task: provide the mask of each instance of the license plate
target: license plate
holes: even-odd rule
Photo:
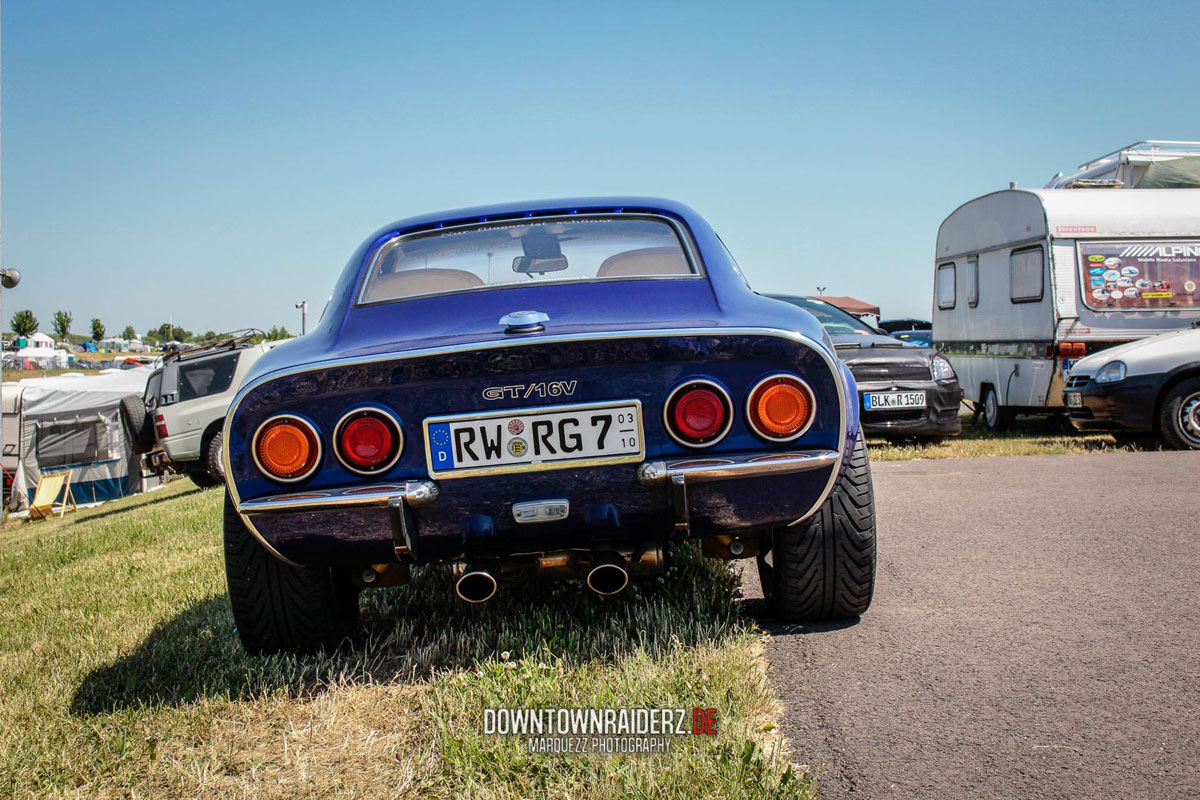
[[[509,472],[520,472],[640,461],[644,456],[644,449],[640,402],[636,400],[606,402],[432,417],[424,421],[428,469],[432,477],[449,478]]]
[[[1083,406],[1082,395],[1076,392],[1071,392],[1066,394],[1068,407],[1076,408],[1080,408]]]
[[[864,410],[874,410],[912,408],[924,408],[926,404],[926,397],[924,392],[884,392],[880,393],[864,393]]]

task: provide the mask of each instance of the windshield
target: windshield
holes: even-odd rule
[[[1081,242],[1078,246],[1084,300],[1091,309],[1102,310],[1200,309],[1200,240],[1144,241]]]
[[[373,260],[360,303],[374,303],[410,297],[487,288],[565,282],[656,277],[677,277],[697,274],[674,227],[663,219],[632,217],[610,218],[598,217],[505,223],[399,237],[383,245]]]
[[[770,295],[772,297],[795,305],[811,313],[830,335],[845,334],[871,335],[879,333],[861,320],[846,312],[826,302],[809,298],[792,296]]]

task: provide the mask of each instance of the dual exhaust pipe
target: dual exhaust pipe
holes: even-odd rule
[[[629,584],[631,574],[652,574],[660,572],[663,564],[662,551],[658,545],[627,556],[613,554],[598,561],[579,558],[578,554],[564,551],[537,556],[533,565],[534,576],[555,578],[583,576],[587,587],[598,595],[611,596],[621,593]],[[455,583],[455,592],[460,599],[468,603],[477,604],[485,603],[497,594],[498,580],[492,569],[459,561],[454,567],[459,576]],[[500,565],[494,572],[502,572],[504,565]],[[517,563],[518,571],[522,565]]]

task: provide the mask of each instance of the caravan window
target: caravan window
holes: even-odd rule
[[[968,305],[973,308],[978,306],[979,279],[978,268],[979,260],[977,255],[967,259]]]
[[[97,415],[90,418],[39,421],[35,423],[35,449],[38,466],[43,469],[71,465],[86,464],[110,458],[110,439],[108,427],[103,417]]]
[[[936,276],[936,291],[938,309],[951,309],[955,307],[956,289],[956,266],[954,262],[938,265]]]
[[[1010,295],[1012,303],[1033,302],[1039,301],[1043,298],[1044,266],[1043,250],[1040,245],[1035,247],[1012,251],[1010,255]]]

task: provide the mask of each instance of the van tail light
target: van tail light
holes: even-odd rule
[[[167,437],[169,435],[164,416],[161,414],[157,414],[154,419],[156,432],[158,437],[163,438]]]
[[[269,477],[279,481],[290,482],[300,481],[312,474],[319,464],[321,451],[319,439],[313,426],[305,420],[291,416],[280,416],[269,420],[259,427],[254,437],[253,453],[260,470]]]
[[[725,436],[732,424],[732,403],[724,388],[713,382],[705,380],[691,380],[675,388],[668,396],[664,409],[664,422],[669,435],[677,442],[688,447],[706,447],[715,444]]]
[[[339,421],[334,433],[335,453],[342,464],[351,471],[360,474],[378,474],[390,468],[398,459],[403,445],[403,436],[399,423],[388,413],[378,408],[362,408],[351,411]]]
[[[775,375],[760,381],[750,392],[747,403],[747,414],[750,427],[762,438],[775,441],[789,441],[802,435],[811,424],[815,416],[815,399],[809,387],[800,379],[790,375]]]

